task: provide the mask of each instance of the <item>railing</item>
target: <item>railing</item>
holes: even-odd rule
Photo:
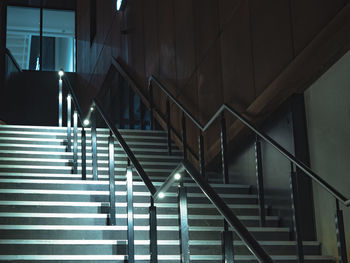
[[[189,112],[155,77],[151,76],[149,80],[149,106],[151,113],[151,127],[154,127],[154,116],[155,106],[153,102],[153,84],[157,85],[167,96],[167,107],[166,120],[168,135],[168,145],[169,155],[172,151],[170,139],[172,130],[169,98],[182,110],[182,143],[184,160],[157,191],[152,182],[118,131],[113,125],[99,103],[95,99],[94,104],[89,114],[92,122],[93,179],[97,179],[97,154],[95,153],[96,141],[93,130],[96,130],[95,111],[98,111],[108,126],[111,132],[117,139],[128,157],[128,163],[132,164],[145,184],[151,195],[150,218],[150,248],[151,262],[157,262],[156,207],[154,203],[156,199],[161,198],[166,195],[166,191],[175,181],[179,181],[179,190],[178,195],[180,216],[181,258],[182,262],[189,262],[189,243],[186,190],[183,184],[178,178],[183,176],[178,174],[186,172],[197,184],[225,219],[223,238],[223,248],[225,260],[233,263],[232,234],[228,229],[228,225],[230,225],[257,259],[261,262],[273,262],[271,258],[251,235],[223,201],[210,186],[205,179],[203,137],[202,133],[219,117],[221,118],[221,146],[223,179],[224,183],[229,183],[227,160],[226,123],[224,112],[230,113],[256,134],[256,143],[257,187],[261,226],[265,226],[266,221],[261,152],[261,140],[263,140],[280,152],[291,164],[291,190],[295,238],[297,242],[297,256],[299,262],[304,262],[304,257],[302,235],[300,227],[301,216],[298,210],[299,206],[296,196],[297,192],[295,167],[299,168],[310,178],[329,192],[336,199],[336,222],[339,253],[342,262],[347,262],[343,216],[339,204],[340,202],[345,206],[350,206],[350,200],[329,184],[302,162],[271,138],[253,125],[239,113],[227,105],[222,105],[205,126],[201,125]],[[198,128],[200,132],[199,139],[199,155],[200,173],[187,161],[188,149],[186,138],[186,117],[190,119]],[[131,85],[137,85],[127,73],[117,70],[132,81]],[[133,235],[129,234],[129,246],[133,246]],[[113,184],[114,173],[110,172],[110,184]],[[129,262],[133,262],[134,255],[129,253]],[[128,229],[133,232],[133,223],[131,219],[130,224]],[[110,214],[110,218],[114,218],[116,214]],[[112,140],[110,135],[110,150]],[[129,247],[129,252],[135,250]],[[132,171],[129,165],[127,170]],[[128,195],[133,193],[128,190]],[[109,187],[114,189],[114,185]],[[122,68],[117,62],[118,66]]]
[[[179,183],[179,189],[178,194],[180,218],[179,222],[181,259],[183,263],[190,263],[189,236],[188,215],[187,206],[187,193],[181,178],[185,177],[184,172],[187,172],[222,215],[227,223],[225,223],[223,235],[225,250],[225,257],[228,262],[233,262],[233,252],[232,247],[233,241],[232,232],[228,230],[228,225],[235,229],[237,234],[257,259],[261,262],[273,262],[270,257],[247,229],[234,214],[225,203],[211,187],[198,173],[185,158],[182,164],[178,166],[177,170],[171,174],[161,187],[157,190],[137,159],[127,144],[118,130],[109,118],[98,101],[95,99],[88,115],[89,121],[80,119],[82,127],[91,122],[92,150],[92,171],[94,180],[98,180],[97,167],[96,113],[97,111],[109,128],[110,134],[108,142],[109,156],[109,174],[110,202],[109,221],[110,225],[115,225],[115,190],[114,157],[114,137],[116,138],[127,156],[128,164],[126,168],[128,224],[128,262],[135,262],[134,247],[133,197],[132,188],[132,165],[145,184],[151,196],[150,199],[149,218],[150,222],[150,262],[154,263],[158,261],[157,236],[157,220],[155,200],[159,198],[163,198],[167,189],[175,182]],[[81,116],[79,104],[68,79],[64,77],[63,72],[60,72],[59,90],[62,91],[62,79],[63,77],[70,93],[67,98],[68,112],[70,112],[70,103],[71,97],[76,107],[75,116]],[[70,119],[68,115],[67,122],[68,146],[71,140],[70,133]],[[77,144],[77,136],[73,135],[73,139],[74,149]],[[77,163],[77,154],[73,154],[73,164]],[[74,121],[74,131],[77,130],[77,121]],[[86,164],[86,154],[81,156],[85,159],[81,161]],[[62,119],[62,110],[59,110],[60,115],[59,120]],[[86,179],[86,169],[84,174],[81,179]],[[77,172],[77,169],[73,168],[73,173]],[[59,100],[60,106],[63,100]],[[82,144],[82,151],[84,151]]]
[[[295,171],[295,166],[302,171],[310,178],[334,197],[336,202],[336,232],[338,243],[338,251],[341,262],[347,262],[347,255],[345,239],[345,231],[344,226],[343,213],[339,205],[341,202],[345,207],[350,207],[350,199],[348,199],[336,189],[319,176],[287,150],[266,134],[252,124],[236,110],[224,103],[208,122],[203,126],[166,88],[155,76],[150,76],[148,88],[151,113],[151,122],[155,120],[152,113],[155,107],[153,100],[153,84],[156,84],[167,97],[167,105],[169,104],[169,98],[182,112],[182,144],[185,160],[187,155],[186,130],[186,117],[191,120],[194,125],[199,129],[199,161],[201,178],[205,178],[204,157],[203,132],[207,130],[216,119],[221,118],[221,145],[222,163],[223,179],[224,183],[228,183],[229,179],[228,175],[226,129],[226,122],[224,112],[228,112],[236,118],[252,131],[256,136],[255,148],[257,173],[257,185],[260,219],[260,225],[265,226],[266,217],[265,210],[265,198],[262,165],[261,140],[265,141],[283,155],[291,164],[291,172],[290,180],[295,239],[297,243],[298,262],[304,262],[303,240],[300,227],[301,219],[297,195],[297,187],[296,185],[297,175]],[[167,106],[167,123],[168,141],[171,137],[170,133],[172,130],[170,113],[170,107]],[[189,165],[185,162],[184,167]],[[168,152],[171,154],[171,147]],[[170,148],[172,144],[168,144]]]
[[[72,151],[72,145],[73,147],[73,168],[72,172],[77,175],[78,171],[78,120],[82,128],[81,135],[81,156],[82,162],[81,167],[82,179],[85,180],[86,178],[86,133],[84,125],[82,118],[82,114],[81,109],[73,88],[72,87],[68,78],[64,74],[63,70],[60,70],[59,73],[58,97],[58,126],[61,127],[63,126],[63,81],[67,90],[67,151],[70,152]],[[72,101],[73,103],[73,146],[72,143]]]

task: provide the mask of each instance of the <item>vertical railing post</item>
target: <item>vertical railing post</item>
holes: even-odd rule
[[[110,205],[109,214],[109,224],[113,226],[114,225],[116,224],[116,218],[115,197],[115,176],[114,155],[114,139],[111,133],[108,139],[108,143],[109,171],[109,201]]]
[[[166,104],[166,117],[167,133],[167,138],[168,154],[170,155],[172,154],[171,141],[171,121],[170,104],[169,99],[167,99]]]
[[[77,174],[78,172],[78,126],[78,114],[76,110],[74,110],[73,117],[73,174]]]
[[[70,152],[71,152],[71,96],[72,95],[68,94],[67,99],[67,151]]]
[[[140,98],[140,126],[141,130],[145,130],[146,129],[145,120],[145,106]]]
[[[224,113],[222,111],[220,123],[221,121],[221,144],[222,166],[223,180],[224,184],[229,184],[228,166],[227,161],[227,140],[226,121]],[[229,231],[229,226],[225,219],[224,221],[224,230],[222,234],[222,242],[223,258],[223,262],[233,263],[234,262],[233,239],[233,235],[232,231]]]
[[[93,180],[98,180],[98,176],[97,149],[97,144],[96,125],[96,115],[95,110],[94,108],[91,112],[91,133],[92,151],[92,164]]]
[[[182,113],[182,140],[183,152],[183,156],[184,160],[187,160],[187,143],[186,126],[186,120],[185,115],[186,114]]]
[[[82,127],[81,138],[81,158],[82,162],[81,166],[82,172],[82,180],[86,180],[86,132],[84,127]]]
[[[150,129],[153,130],[155,129],[155,124],[153,111],[154,111],[153,93],[153,87],[150,81],[148,87],[148,92],[150,107]]]
[[[158,258],[157,239],[157,222],[156,207],[154,204],[154,199],[155,198],[151,197],[151,204],[149,208],[149,212],[150,236],[150,263],[156,263],[158,262]]]
[[[63,87],[62,78],[60,75],[59,84],[58,101],[58,126],[61,127],[63,126],[63,115],[62,117],[63,111]]]
[[[296,172],[295,172],[293,163],[291,163],[291,172],[290,179],[291,197],[292,207],[293,219],[294,229],[295,239],[297,244],[296,249],[297,247],[297,254],[298,262],[300,263],[304,263],[304,256],[303,243],[301,231],[300,226],[300,213],[297,198],[298,197],[297,186]]]
[[[119,127],[120,129],[124,129],[124,116],[126,108],[124,104],[125,104],[124,97],[124,92],[125,94],[124,88],[124,84],[125,83],[121,84],[121,88],[119,90],[119,104],[118,102],[119,108]]]
[[[130,129],[134,129],[135,123],[135,117],[134,112],[135,114],[134,103],[134,93],[130,87],[131,86],[128,86],[129,92],[129,127]]]
[[[223,241],[222,248],[223,262],[226,263],[233,263],[234,261],[234,256],[233,239],[233,235],[232,231],[224,230],[226,231],[222,232],[222,243]]]
[[[199,161],[200,173],[203,178],[206,178],[205,167],[205,163],[204,146],[204,140],[203,135],[201,130],[198,138],[199,152]]]
[[[181,183],[178,191],[179,212],[179,224],[180,246],[180,251],[181,263],[189,263],[190,261],[189,237],[188,213],[187,198],[187,192],[182,182]]]
[[[226,122],[224,112],[222,112],[221,117],[221,144],[222,162],[223,181],[225,184],[229,184],[228,168],[227,161],[227,141]]]
[[[261,142],[259,137],[257,134],[255,144],[255,150],[256,170],[257,186],[257,190],[259,206],[260,222],[260,226],[263,227],[266,225],[265,201],[264,192],[263,174],[262,161]]]
[[[128,226],[127,230],[128,236],[128,263],[133,263],[135,262],[135,258],[134,237],[134,220],[133,199],[133,179],[132,168],[130,165],[130,161],[128,158],[127,177],[127,210]]]
[[[348,262],[347,257],[347,250],[346,245],[345,232],[343,216],[343,212],[340,208],[338,199],[337,201],[336,199],[336,208],[335,221],[336,227],[337,239],[339,258],[339,262],[342,263],[346,263]]]

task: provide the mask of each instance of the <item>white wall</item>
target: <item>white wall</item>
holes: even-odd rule
[[[324,178],[328,182],[335,187],[348,198],[350,197],[350,52],[349,52],[336,63],[319,79],[305,92],[305,99],[311,162],[311,168]],[[322,244],[324,254],[337,256],[336,236],[334,220],[335,206],[335,200],[324,190],[314,183],[315,214],[317,221],[317,229],[318,239]],[[350,258],[350,208],[341,207],[344,209],[344,219],[346,230],[347,240],[348,258]]]

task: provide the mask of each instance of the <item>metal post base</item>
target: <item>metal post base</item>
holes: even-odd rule
[[[225,231],[222,232],[222,253],[223,257],[222,262],[225,263],[234,263],[234,257],[233,238],[233,233],[234,232],[225,230]]]

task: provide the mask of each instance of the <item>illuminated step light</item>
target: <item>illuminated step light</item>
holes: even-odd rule
[[[90,123],[89,119],[85,119],[84,122],[85,127],[86,126],[90,124]]]
[[[62,70],[61,69],[58,73],[58,74],[61,78],[64,74],[64,71]]]
[[[165,194],[162,192],[161,191],[158,195],[159,198],[161,199],[165,197]]]
[[[181,174],[180,173],[176,173],[174,176],[175,181],[176,180],[180,180],[181,178]]]
[[[124,11],[126,6],[126,1],[128,0],[116,0],[116,7],[117,11]]]

